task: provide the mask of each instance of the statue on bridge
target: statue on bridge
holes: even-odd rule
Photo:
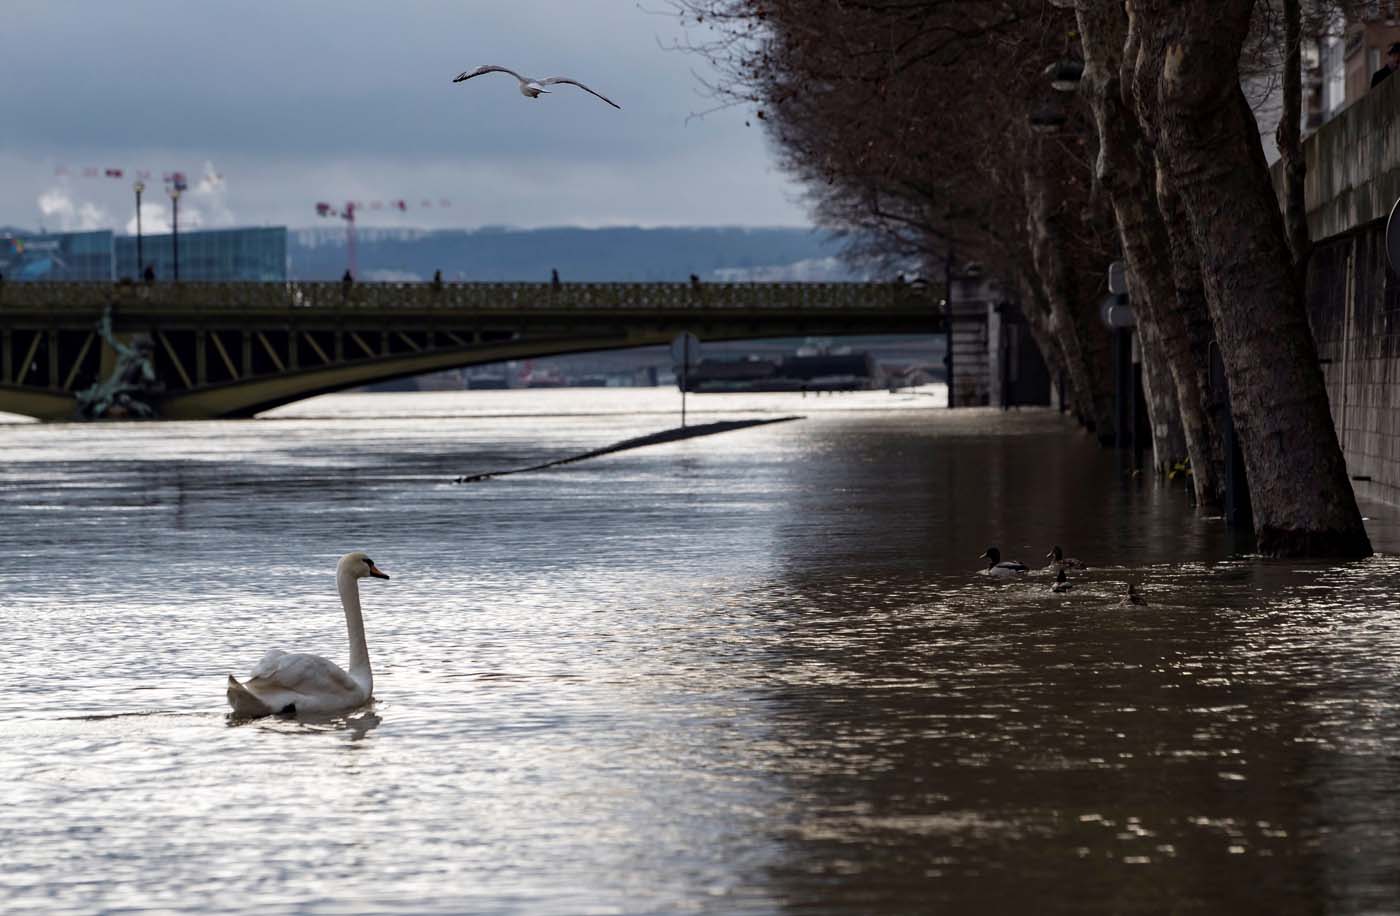
[[[117,355],[114,367],[107,379],[96,383],[76,395],[78,416],[83,419],[123,418],[154,419],[158,414],[150,402],[151,396],[159,394],[163,389],[157,378],[153,362],[154,342],[145,334],[134,335],[129,345],[113,335],[110,304],[105,308],[98,326],[98,334]]]

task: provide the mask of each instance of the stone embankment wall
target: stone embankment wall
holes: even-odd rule
[[[1400,505],[1400,277],[1388,268],[1384,243],[1385,222],[1400,193],[1400,78],[1391,78],[1316,132],[1305,143],[1307,166],[1306,195],[1311,233],[1316,245],[1309,271],[1308,294],[1309,312],[1330,397],[1334,421],[1358,496]],[[1281,169],[1274,167],[1275,185],[1280,183]]]

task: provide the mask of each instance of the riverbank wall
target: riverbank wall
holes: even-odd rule
[[[1329,394],[1334,422],[1358,497],[1400,505],[1400,278],[1387,264],[1384,227],[1392,207],[1400,196],[1400,78],[1389,79],[1305,140],[1307,218],[1315,246],[1310,265],[1307,292],[1308,309]],[[1281,167],[1274,165],[1275,188],[1282,189]]]

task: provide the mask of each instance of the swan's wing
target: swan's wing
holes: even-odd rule
[[[254,670],[252,676],[245,684],[250,690],[284,690],[307,694],[335,690],[355,690],[359,686],[346,672],[329,660],[316,655],[299,653],[291,654],[274,650],[267,653]]]
[[[495,65],[484,65],[471,72],[464,72],[454,79],[454,82],[461,82],[489,72],[503,72],[513,76],[519,81],[523,83],[527,81],[516,72],[507,68]]]
[[[281,650],[274,649],[268,651],[260,661],[255,665],[250,674],[250,678],[270,677],[277,669],[279,659],[289,654]]]
[[[551,77],[537,81],[541,85],[564,84],[574,85],[597,97],[613,107],[620,110],[621,106],[583,84],[573,79],[561,77]]]

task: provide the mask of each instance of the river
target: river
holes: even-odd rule
[[[691,397],[694,422],[803,413],[806,419],[621,453],[540,472],[456,485],[454,477],[539,463],[676,425],[674,391],[578,390],[335,395],[289,406],[258,420],[168,424],[0,425],[0,909],[7,912],[506,913],[1294,913],[1400,912],[1400,574],[1392,509],[1365,506],[1380,556],[1346,564],[1271,562],[1248,556],[1219,521],[1194,518],[1183,487],[1124,476],[1114,458],[1051,412],[946,411],[928,394]],[[393,579],[362,585],[377,700],[372,708],[327,721],[228,721],[223,684],[273,647],[347,657],[333,571],[339,554],[364,548]],[[1043,573],[1004,583],[977,574],[986,545],[1039,568],[1052,543],[1089,563],[1069,593],[1053,594]],[[1126,582],[1139,584],[1148,606],[1119,606]]]

